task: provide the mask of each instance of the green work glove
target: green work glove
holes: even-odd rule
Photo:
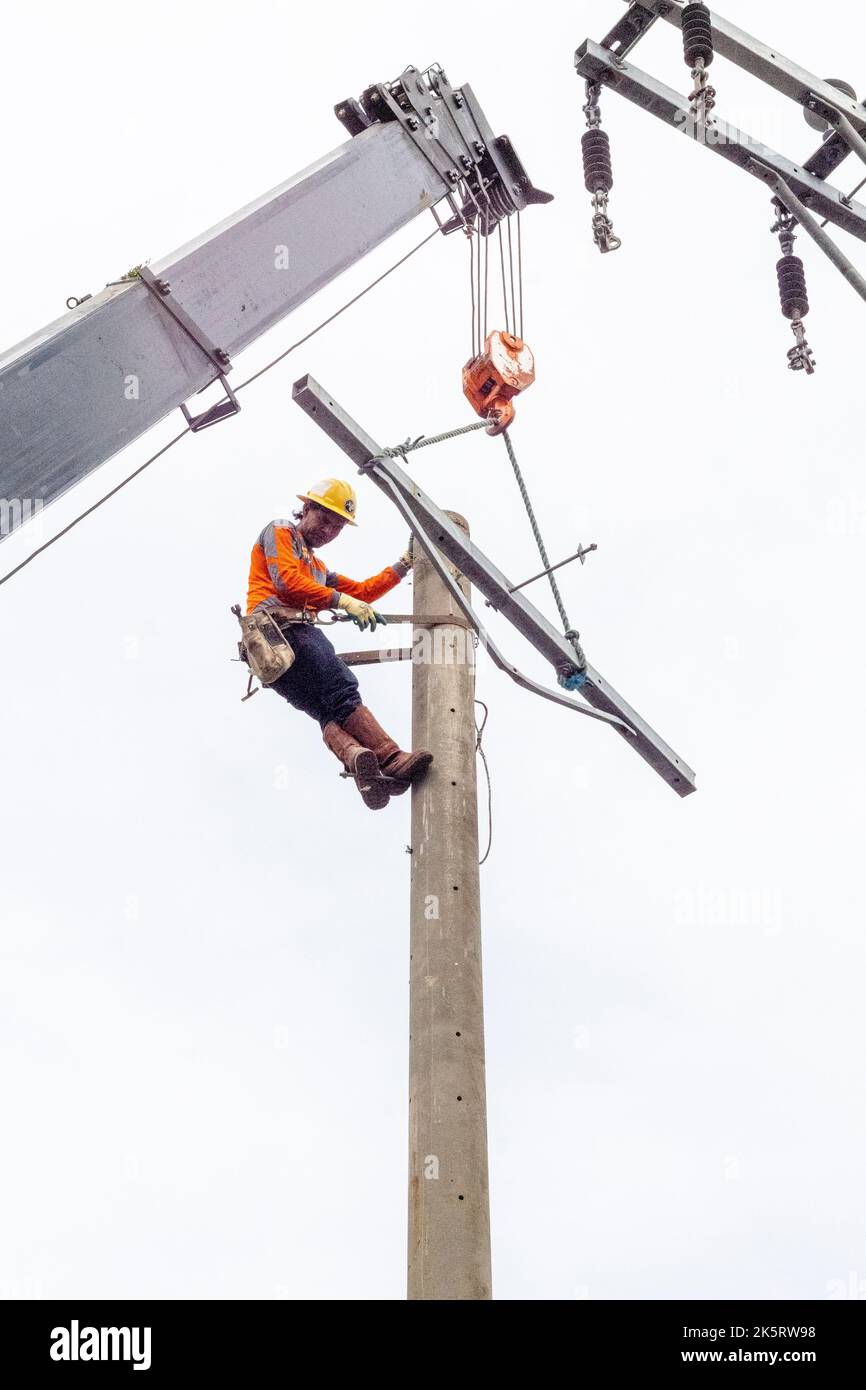
[[[369,626],[371,630],[375,630],[377,623],[385,625],[386,619],[374,610],[372,606],[347,594],[340,594],[337,607],[345,611],[361,630],[365,630]]]

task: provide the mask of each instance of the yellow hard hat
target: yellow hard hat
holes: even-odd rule
[[[349,483],[335,478],[327,478],[313,485],[306,494],[297,494],[299,500],[313,503],[335,513],[349,524],[356,526],[355,516],[357,503],[355,491]]]

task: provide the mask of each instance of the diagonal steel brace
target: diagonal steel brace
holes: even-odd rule
[[[799,223],[805,232],[814,239],[831,261],[862,298],[866,301],[866,280],[818,222],[788,184],[776,171],[754,159],[749,166],[749,171],[769,185],[778,200]]]
[[[541,685],[525,675],[503,655],[486,630],[470,602],[441,558],[423,526],[401,495],[386,471],[379,467],[388,460],[374,457],[363,470],[382,484],[427,555],[440,578],[455,600],[495,664],[523,688],[544,698],[572,709],[578,713],[613,725],[630,737],[635,737],[635,731],[616,716],[579,705],[568,697]]]

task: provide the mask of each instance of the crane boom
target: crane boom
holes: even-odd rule
[[[135,278],[113,283],[0,356],[0,497],[18,501],[18,516],[0,534],[16,529],[32,503],[49,504],[207,385],[221,379],[228,399],[196,418],[193,428],[216,422],[239,408],[226,378],[232,357],[379,244],[446,197],[455,216],[445,231],[467,222],[460,203],[490,194],[496,209],[490,225],[514,209],[549,197],[533,188],[504,136],[494,140],[469,87],[452,91],[440,70],[430,75],[408,68],[402,82],[381,84],[366,94],[372,115],[353,102],[357,115],[352,139],[173,253],[140,271]],[[422,135],[407,93],[431,115],[431,141]],[[349,103],[336,108],[343,119]]]

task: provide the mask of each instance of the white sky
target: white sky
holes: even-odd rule
[[[698,771],[700,792],[683,803],[612,733],[520,692],[483,660],[477,690],[491,708],[486,743],[494,784],[494,849],[482,872],[494,1287],[498,1299],[820,1297],[866,1284],[862,833],[864,649],[854,610],[863,585],[866,490],[862,460],[862,305],[805,237],[816,376],[788,373],[766,190],[615,97],[603,101],[617,177],[611,207],[624,249],[604,259],[593,248],[579,162],[580,103],[572,52],[588,33],[600,40],[623,9],[617,2],[498,6],[495,23],[456,4],[316,7],[153,3],[142,30],[107,5],[18,7],[6,15],[5,105],[19,116],[4,149],[3,347],[13,344],[140,260],[161,256],[342,142],[333,102],[413,65],[442,61],[453,83],[471,82],[496,132],[506,132],[554,204],[526,215],[526,331],[539,367],[512,434],[553,556],[595,540],[600,552],[561,582],[590,660]],[[245,705],[229,605],[244,595],[249,552],[258,530],[318,476],[345,473],[342,457],[290,402],[291,381],[310,370],[382,441],[450,428],[468,419],[459,379],[470,341],[466,246],[457,238],[435,241],[363,303],[247,392],[241,417],[182,444],[0,592],[3,633],[2,1115],[0,1296],[403,1298],[405,1289],[408,798],[373,818],[338,775],[314,725],[268,692]],[[474,537],[516,582],[538,566],[504,449],[477,436],[418,455],[413,470],[428,492],[470,518]],[[866,17],[841,0],[813,7],[731,0],[724,12],[818,73],[859,79]],[[800,160],[817,144],[797,109],[719,60],[713,71],[721,115]],[[429,231],[425,216],[356,267],[237,360],[244,376],[320,320]],[[398,556],[405,528],[374,488],[360,484],[360,527],[324,554],[344,572],[365,576]],[[176,432],[177,413],[44,514],[51,534]],[[401,739],[409,736],[408,671],[390,667],[362,674],[365,699]],[[676,34],[659,24],[633,58],[682,91],[689,80]],[[0,573],[31,550],[33,529],[1,544]],[[549,668],[500,627],[502,643],[541,679]],[[837,182],[853,188],[860,166],[851,158]]]

